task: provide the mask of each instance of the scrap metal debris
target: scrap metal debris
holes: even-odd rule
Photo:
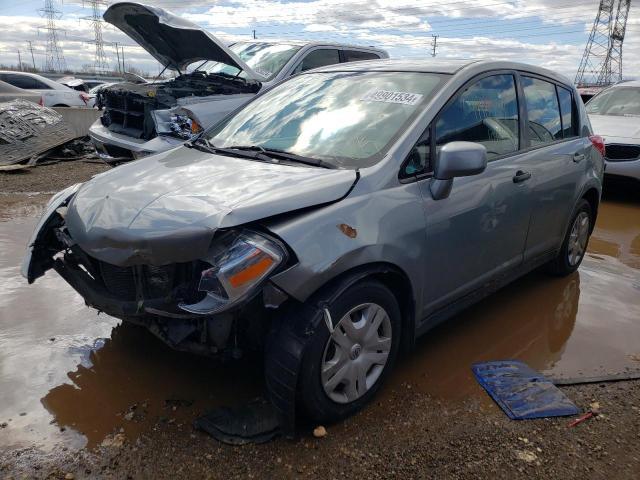
[[[48,108],[23,100],[16,100],[8,102],[0,103],[0,166],[5,167],[25,163],[33,165],[41,154],[72,140],[76,135],[72,127],[64,121],[58,113]]]
[[[522,362],[512,360],[477,363],[472,366],[472,370],[479,383],[511,419],[527,419],[574,415],[580,412],[578,408],[549,380]]]

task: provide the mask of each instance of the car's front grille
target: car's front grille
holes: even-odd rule
[[[123,300],[132,301],[136,299],[136,288],[134,271],[132,267],[117,267],[104,262],[99,262],[99,266],[101,275],[106,288],[113,295]]]
[[[149,132],[145,131],[145,111],[146,103],[140,99],[134,97],[114,92],[106,92],[104,95],[105,99],[104,104],[105,112],[102,118],[102,123],[112,131],[117,133],[121,133],[136,138],[142,138],[148,136]]]
[[[142,291],[142,296],[146,299],[156,299],[168,297],[177,286],[185,284],[185,292],[192,288],[193,268],[191,264],[172,264],[164,266],[155,266],[147,265],[131,267],[120,267],[97,261],[101,278],[108,292],[124,301],[136,301],[136,284],[138,278]]]
[[[606,144],[606,159],[610,161],[626,161],[635,160],[640,158],[640,145],[609,144]]]

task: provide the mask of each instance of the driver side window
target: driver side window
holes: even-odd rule
[[[454,141],[466,141],[480,143],[486,147],[488,160],[517,151],[519,147],[519,120],[517,94],[514,75],[508,74],[501,74],[483,78],[465,89],[460,95],[441,112],[435,125],[435,134],[436,152],[445,144]]]
[[[293,73],[294,74],[320,67],[340,63],[339,51],[335,49],[318,49],[311,52],[298,64]]]

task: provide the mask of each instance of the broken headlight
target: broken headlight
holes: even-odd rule
[[[279,242],[252,231],[244,231],[240,233],[231,232],[213,243],[208,256],[204,260],[212,266],[202,271],[198,289],[207,293],[206,297],[198,303],[189,305],[179,304],[180,308],[191,313],[202,314],[213,314],[227,309],[248,298],[257,288],[286,258],[286,250]]]
[[[202,129],[198,122],[187,115],[177,114],[170,115],[169,128],[174,135],[185,140],[190,140],[202,132]]]
[[[167,135],[179,138],[185,140],[191,140],[201,133],[203,130],[200,124],[194,119],[189,112],[182,108],[178,108],[167,110],[156,110],[151,112],[155,125],[156,131],[158,135]]]

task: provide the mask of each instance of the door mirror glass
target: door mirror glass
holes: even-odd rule
[[[487,151],[485,146],[479,143],[471,142],[455,141],[446,144],[440,149],[434,171],[434,178],[441,180],[449,180],[458,177],[469,176],[479,174],[485,170],[487,163]]]

